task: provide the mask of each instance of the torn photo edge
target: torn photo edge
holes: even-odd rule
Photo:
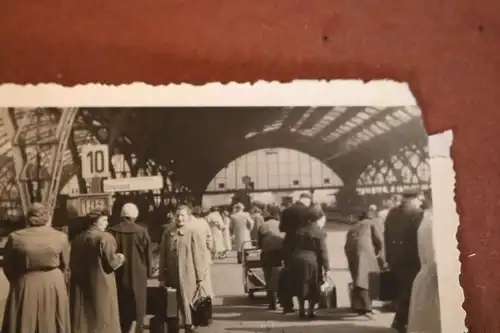
[[[221,84],[216,82],[198,86],[186,84],[159,86],[151,86],[141,83],[127,85],[111,86],[96,84],[80,85],[69,88],[55,84],[23,85],[8,84],[0,85],[0,107],[78,107],[82,106],[105,107],[182,107],[271,106],[385,106],[418,105],[407,83],[384,80],[365,82],[361,80],[334,80],[330,81],[299,80],[288,83],[268,82]],[[464,296],[459,283],[460,266],[456,235],[459,221],[454,199],[455,177],[450,151],[453,135],[451,130],[429,136],[429,150],[431,169],[431,183],[435,220],[433,233],[438,271],[442,332],[467,332],[464,322],[465,313],[462,307]]]

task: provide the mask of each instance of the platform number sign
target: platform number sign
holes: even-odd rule
[[[83,178],[102,178],[109,177],[109,150],[107,145],[101,144],[99,145],[84,145],[81,150],[82,174]]]

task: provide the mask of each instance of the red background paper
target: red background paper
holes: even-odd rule
[[[283,0],[153,1],[13,1],[2,1],[0,12],[0,82],[23,83],[57,82],[66,85],[94,82],[113,84],[141,81],[153,84],[189,82],[193,83],[268,80],[362,78],[366,80],[386,78],[409,82],[425,114],[425,121],[430,134],[451,128],[455,131],[453,152],[457,174],[457,202],[461,219],[459,239],[463,265],[461,279],[466,297],[467,324],[472,332],[500,332],[500,321],[498,313],[500,306],[500,176],[500,145],[498,141],[500,114],[497,110],[500,100],[500,2],[479,0],[357,1],[287,1]]]

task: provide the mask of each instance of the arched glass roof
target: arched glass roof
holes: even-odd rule
[[[206,111],[214,115],[206,119],[214,122],[209,124],[199,120],[206,128],[226,126],[228,135],[235,135],[249,140],[269,134],[286,132],[305,142],[312,147],[319,146],[327,147],[319,157],[323,162],[337,158],[357,150],[366,143],[383,136],[421,117],[421,112],[417,106],[385,107],[354,107],[336,106],[334,107],[305,107],[261,108],[260,112],[224,113],[223,108],[209,108],[217,112]],[[20,132],[21,141],[28,145],[26,152],[28,163],[24,177],[35,179],[39,176],[42,180],[48,176],[47,169],[50,163],[50,144],[56,130],[58,118],[54,108],[34,109],[9,109],[3,108],[0,112],[4,114],[11,112],[16,121],[20,122],[28,111],[35,114]],[[138,147],[143,146],[155,132],[165,131],[165,126],[170,123],[174,131],[183,124],[181,118],[186,118],[186,124],[192,123],[192,116],[182,116],[190,113],[182,108],[169,108],[171,113],[181,111],[179,119],[171,121],[164,117],[158,122],[158,111],[139,108],[120,109],[122,114],[133,115],[123,117],[125,125],[128,129],[121,139],[134,149],[132,145],[136,140],[142,140]],[[102,108],[98,109],[86,108],[80,110],[80,115],[74,128],[74,145],[70,142],[63,156],[63,175],[61,181],[62,187],[74,174],[73,155],[78,154],[81,146],[86,143],[97,143],[97,129],[105,123],[111,123],[110,119],[118,108]],[[19,197],[15,182],[12,154],[11,138],[0,116],[0,207],[16,205]],[[156,129],[145,133],[142,128],[156,119]],[[234,128],[237,120],[246,126],[246,130]],[[36,166],[39,158],[42,167],[38,170]],[[220,140],[228,140],[222,136],[218,136]],[[38,148],[29,145],[40,144]]]

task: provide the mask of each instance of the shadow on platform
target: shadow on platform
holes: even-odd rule
[[[323,332],[348,333],[360,332],[365,333],[390,333],[395,332],[389,328],[383,328],[363,325],[343,324],[339,324],[337,325],[303,325],[295,326],[259,327],[245,327],[225,328],[225,332],[253,332],[260,333],[258,332],[275,333],[301,333],[310,332],[319,333]]]
[[[213,317],[215,321],[237,321],[241,322],[266,321],[292,322],[303,321],[299,318],[297,313],[285,315],[282,314],[280,310],[273,311],[266,308],[268,307],[264,304],[259,307],[247,304],[241,305],[230,305],[214,306]],[[317,310],[317,319],[308,322],[321,321],[354,321],[358,322],[361,320],[359,316],[351,312],[350,308],[336,308],[338,309]]]

